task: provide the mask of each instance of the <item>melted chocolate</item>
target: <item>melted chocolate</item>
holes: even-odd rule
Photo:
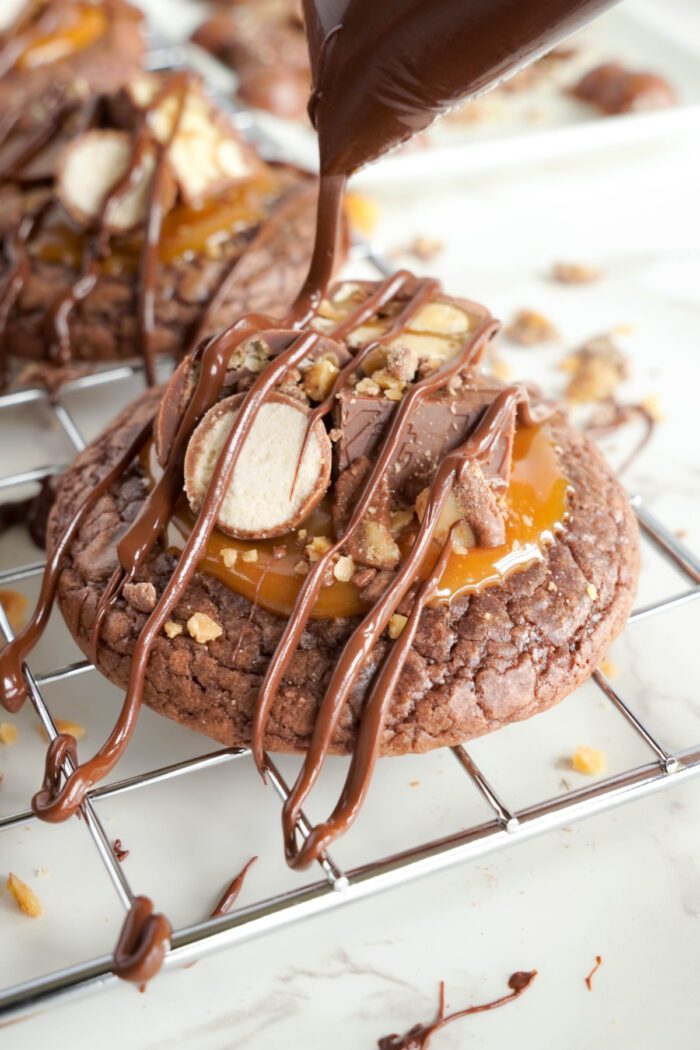
[[[601,955],[596,955],[595,959],[595,963],[591,970],[584,979],[587,989],[592,992],[592,979],[595,974],[601,965],[603,961]]]
[[[258,858],[254,855],[233,879],[224,892],[211,914],[211,918],[218,917],[228,913],[231,909],[236,901],[243,887],[244,882],[249,870]]]
[[[594,417],[583,429],[590,435],[594,437],[604,437],[614,433],[631,421],[640,420],[643,425],[643,431],[637,443],[624,461],[617,469],[617,475],[621,476],[637,459],[651,439],[656,425],[656,419],[648,407],[640,403],[621,403],[613,397],[602,403],[599,410]]]
[[[113,844],[113,851],[116,858],[121,864],[129,855],[130,851],[123,847],[121,839],[116,839]]]
[[[164,916],[153,912],[153,903],[148,897],[139,896],[134,899],[121,931],[113,957],[113,971],[117,976],[141,986],[153,977],[161,968],[172,931],[170,924]]]
[[[303,0],[312,67],[313,89],[308,112],[319,134],[322,172],[349,174],[428,127],[439,116],[463,98],[483,91],[534,59],[612,4],[613,0],[549,0],[545,3],[527,3],[522,0],[414,0],[409,4],[402,0]]]
[[[448,1015],[445,1011],[445,989],[444,982],[440,982],[439,1004],[437,1018],[426,1026],[420,1023],[415,1025],[403,1036],[392,1034],[378,1040],[378,1050],[427,1050],[432,1036],[454,1021],[468,1016],[496,1009],[520,997],[537,975],[537,971],[518,971],[509,977],[508,986],[511,990],[508,994],[490,1002],[466,1008]]]

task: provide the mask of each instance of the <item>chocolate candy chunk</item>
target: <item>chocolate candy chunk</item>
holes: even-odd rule
[[[497,389],[461,390],[454,394],[443,392],[427,398],[415,408],[388,480],[392,490],[412,499],[431,481],[435,470],[441,459],[464,442],[498,393]],[[396,402],[383,397],[359,394],[350,389],[340,391],[336,405],[335,424],[341,435],[336,445],[337,468],[340,473],[359,458],[366,456],[371,459],[379,450],[382,437],[397,406]],[[483,470],[492,487],[503,488],[508,484],[515,424],[515,408],[512,419],[496,442]]]

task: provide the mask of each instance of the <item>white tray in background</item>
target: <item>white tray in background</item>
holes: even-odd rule
[[[681,133],[696,134],[700,128],[700,36],[692,31],[694,13],[688,12],[690,31],[684,35],[645,0],[632,0],[612,9],[573,37],[580,52],[556,66],[536,87],[511,94],[496,93],[479,100],[487,119],[467,124],[454,117],[441,120],[428,132],[428,144],[422,148],[404,149],[362,172],[356,182],[368,185],[389,185],[399,182],[451,176],[458,172],[487,170],[505,164],[534,162],[560,156],[569,156]],[[668,78],[677,90],[680,104],[674,109],[609,117],[567,95],[562,89],[575,83],[583,73],[599,63],[617,59],[633,68],[650,70]],[[314,133],[308,125],[278,118],[257,109],[254,114],[257,125],[275,141],[289,160],[306,167],[316,166],[317,147]],[[141,0],[154,25],[171,40],[185,41],[201,17],[201,4],[183,0],[169,2],[167,25],[157,0]],[[217,78],[222,89],[235,91],[236,75],[221,71]],[[199,48],[193,48],[191,57],[197,64]]]

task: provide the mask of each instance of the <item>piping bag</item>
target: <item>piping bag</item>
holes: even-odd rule
[[[309,115],[319,135],[321,170],[324,174],[348,175],[428,127],[436,117],[453,107],[459,100],[481,94],[543,54],[609,6],[615,0],[303,0],[313,79]]]

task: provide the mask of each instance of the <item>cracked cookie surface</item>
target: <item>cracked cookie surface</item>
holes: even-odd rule
[[[392,701],[382,739],[382,754],[397,755],[462,742],[543,710],[565,697],[592,672],[625,622],[631,608],[638,571],[638,531],[627,497],[593,445],[558,416],[547,424],[572,487],[566,528],[540,560],[497,586],[423,613],[416,639]],[[258,688],[285,621],[258,608],[212,577],[196,573],[171,618],[179,626],[200,613],[222,627],[221,634],[202,645],[185,629],[160,635],[153,648],[144,689],[145,702],[155,710],[226,745],[248,744]],[[116,543],[140,509],[149,489],[138,461],[92,510],[68,551],[58,590],[59,603],[72,634],[86,653],[100,595],[117,563]],[[303,751],[307,745],[326,684],[356,619],[311,620],[272,708],[265,744],[273,751]],[[49,524],[49,550],[83,498],[156,409],[162,390],[145,394],[78,458],[64,477]],[[133,648],[147,616],[120,597],[104,620],[97,662],[102,673],[120,687],[127,684]],[[390,643],[380,642],[341,716],[332,747],[337,754],[352,751],[370,677]],[[161,593],[173,569],[174,557],[157,545],[139,578]]]

